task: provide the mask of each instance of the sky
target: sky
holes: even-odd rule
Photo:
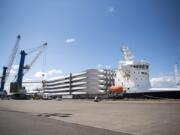
[[[150,79],[154,81],[155,79],[154,85],[159,80],[174,82],[174,78],[167,78],[173,74],[173,66],[176,62],[180,64],[180,0],[0,0],[0,52],[1,56],[0,61],[0,67],[7,65],[9,57],[16,40],[16,36],[20,34],[21,38],[19,51],[24,49],[25,51],[40,46],[45,42],[47,42],[48,46],[45,51],[32,67],[28,74],[24,77],[28,80],[35,80],[40,79],[40,73],[44,72],[51,77],[72,72],[72,73],[82,71],[91,68],[106,67],[117,68],[118,62],[123,57],[120,49],[123,45],[127,45],[135,57],[135,60],[146,59],[150,64]],[[18,52],[14,62],[14,69],[17,69],[20,57]],[[28,54],[26,60],[26,64],[30,63],[31,60],[35,54]]]

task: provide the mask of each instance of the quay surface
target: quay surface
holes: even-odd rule
[[[24,130],[28,128],[28,132],[32,131],[32,133],[37,134],[42,133],[53,134],[57,134],[62,131],[61,135],[66,134],[84,134],[123,134],[146,135],[170,135],[168,134],[179,135],[180,133],[180,101],[176,100],[123,100],[115,101],[105,100],[98,102],[94,102],[91,100],[64,100],[60,101],[50,100],[0,100],[0,127],[1,133],[6,134],[13,132],[17,134]]]

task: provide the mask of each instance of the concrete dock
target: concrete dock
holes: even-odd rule
[[[60,101],[50,100],[44,101],[46,100],[0,100],[0,129],[6,135],[6,128],[12,128],[8,131],[13,131],[13,128],[17,133],[25,125],[29,122],[35,119],[37,122],[36,126],[39,126],[38,130],[42,130],[44,126],[46,134],[51,133],[47,131],[52,131],[57,130],[61,130],[62,124],[57,124],[57,122],[61,123],[64,122],[67,127],[72,127],[72,131],[65,130],[64,134],[72,134],[73,130],[79,130],[84,135],[85,131],[91,134],[119,134],[148,135],[170,135],[168,134],[179,135],[180,133],[180,101],[174,100],[131,100],[109,101],[107,100],[99,102],[94,102],[91,100],[64,100]],[[53,124],[47,127],[44,123],[44,121],[51,121]],[[14,122],[14,124],[18,127],[14,127],[9,126],[7,121]],[[28,128],[33,128],[34,124],[30,124]],[[20,121],[21,128],[18,125],[16,121]],[[26,124],[23,125],[24,121]],[[76,134],[80,134],[79,132]]]

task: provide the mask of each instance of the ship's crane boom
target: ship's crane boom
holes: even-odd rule
[[[25,68],[27,70],[24,71],[24,75],[29,71],[32,66],[40,56],[43,52],[47,46],[47,43],[44,43],[43,45],[39,47],[35,50],[34,49],[33,53],[34,51],[38,51],[36,55],[32,60],[29,65],[26,65]],[[28,53],[28,54],[33,52],[31,50],[31,52]]]
[[[12,68],[13,63],[19,47],[20,38],[20,34],[19,36],[18,34],[16,42],[12,50],[8,63],[7,67],[5,67],[7,66],[3,67],[3,74],[1,78],[1,82],[0,91],[1,93],[4,89],[4,87],[5,83],[9,76],[10,72]]]
[[[18,34],[17,39],[15,45],[12,51],[10,56],[9,61],[7,68],[6,81],[8,79],[10,72],[12,68],[13,63],[19,47],[19,44],[21,36],[19,35]]]

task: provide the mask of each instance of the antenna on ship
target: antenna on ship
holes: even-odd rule
[[[127,46],[123,46],[121,49],[121,50],[123,54],[123,59],[126,61],[132,60],[134,57],[133,55]]]
[[[177,62],[174,66],[175,79],[177,84],[177,87],[180,88],[180,76],[178,70],[178,65]]]

